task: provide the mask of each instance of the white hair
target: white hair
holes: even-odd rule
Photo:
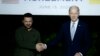
[[[75,6],[71,6],[69,9],[69,13],[72,9],[77,9],[78,12],[80,12],[80,11],[79,7],[74,5]]]

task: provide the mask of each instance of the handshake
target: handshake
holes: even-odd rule
[[[36,45],[36,49],[39,53],[40,52],[44,50],[47,49],[47,45],[43,43],[37,43]]]

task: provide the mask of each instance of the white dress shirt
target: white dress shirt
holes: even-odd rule
[[[77,27],[79,20],[78,18],[75,22],[71,21],[70,26],[70,32],[71,34],[74,33],[74,36],[71,36],[71,40],[75,39],[74,38]],[[72,32],[73,22],[74,24],[74,28],[75,32]]]

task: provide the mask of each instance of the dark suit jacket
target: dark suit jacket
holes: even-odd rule
[[[56,39],[47,45],[50,46],[57,44],[59,41],[63,40],[64,41],[63,45],[64,44],[63,48],[64,46],[64,56],[73,56],[76,54],[74,53],[80,52],[84,55],[82,56],[86,55],[86,53],[90,45],[90,41],[89,34],[87,27],[87,25],[83,22],[79,20],[75,34],[73,41],[71,40],[70,27],[70,21],[67,22],[63,24],[58,34],[57,35]]]

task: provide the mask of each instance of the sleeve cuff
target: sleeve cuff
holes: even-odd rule
[[[44,49],[47,49],[47,45],[45,43],[44,45]]]
[[[84,55],[80,52],[79,51],[80,56],[82,56]]]

